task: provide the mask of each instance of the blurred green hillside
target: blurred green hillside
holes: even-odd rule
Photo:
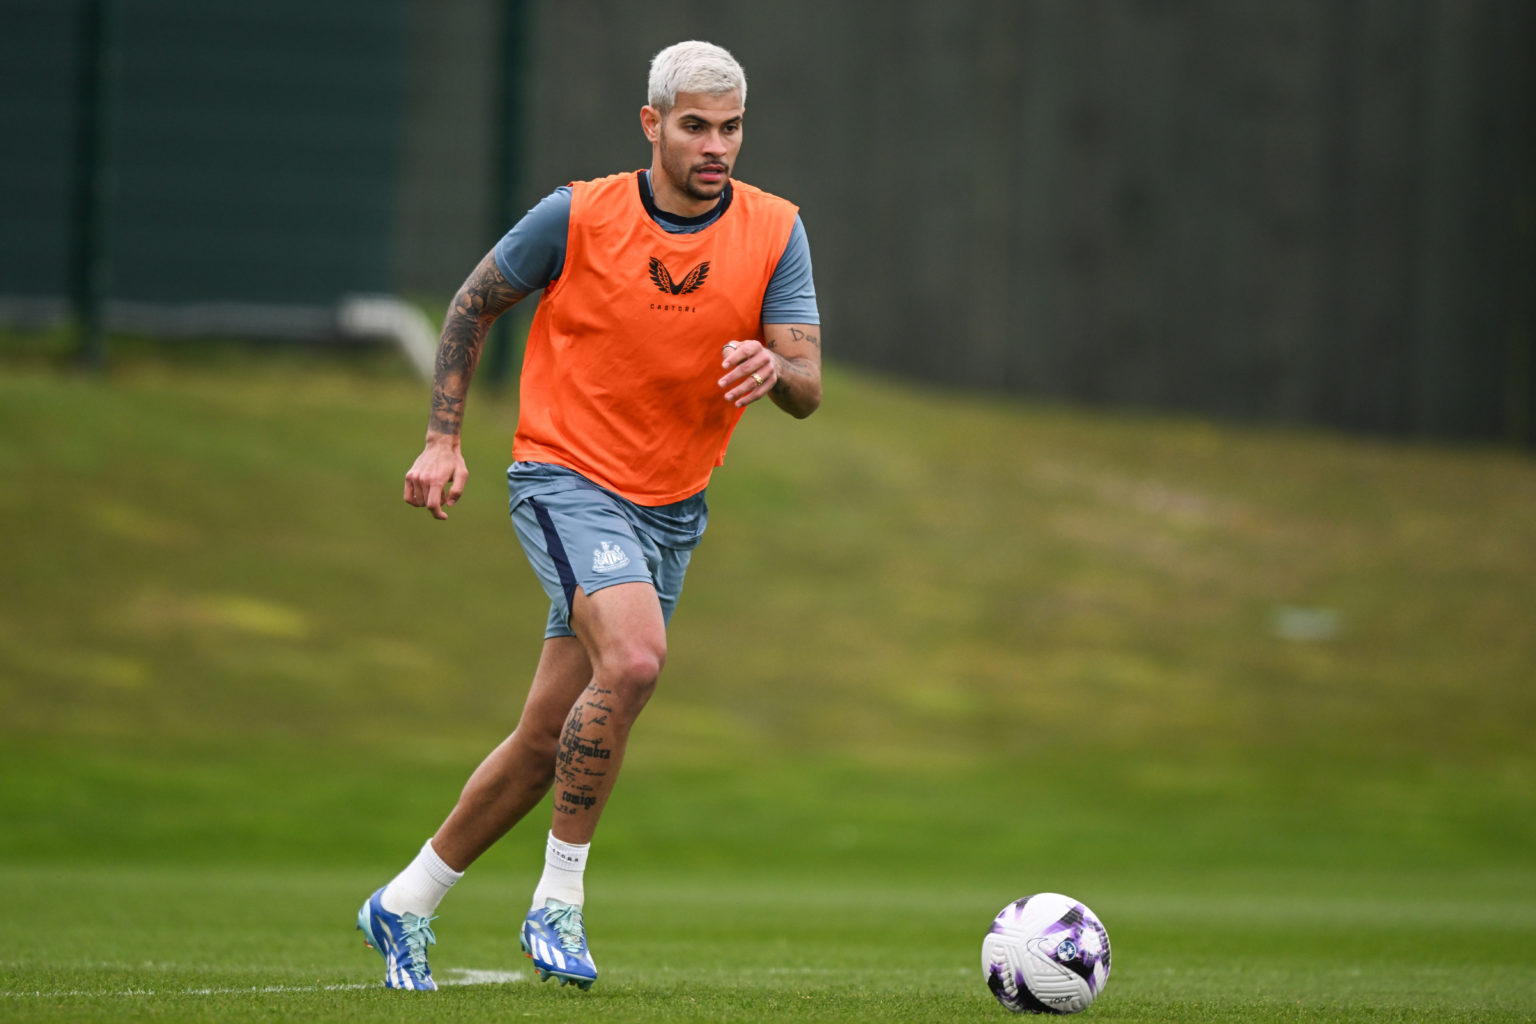
[[[1536,758],[1530,740],[1536,673],[1536,462],[1498,450],[1437,448],[1003,401],[912,387],[833,368],[823,410],[806,422],[753,408],[711,490],[712,524],[691,571],[661,687],[633,737],[624,777],[598,837],[587,887],[605,972],[582,1020],[944,1021],[1003,1015],[977,976],[978,938],[999,906],[1036,890],[1072,892],[1104,916],[1115,946],[1115,976],[1092,1015],[1101,1021],[1527,1021],[1536,1003]],[[546,606],[506,521],[504,480],[515,406],[482,388],[466,422],[471,488],[445,524],[401,503],[401,481],[424,431],[426,392],[388,357],[121,346],[107,375],[81,378],[32,356],[0,363],[0,828],[0,884],[26,937],[0,958],[0,1020],[570,1020],[563,992],[523,982],[513,929],[541,863],[546,810],[512,832],[445,903],[433,967],[456,987],[421,1005],[378,990],[378,962],[349,932],[358,900],[397,871],[438,824],[473,765],[514,723],[539,646]]]
[[[763,406],[750,411],[710,492],[712,520],[672,631],[668,671],[639,729],[604,838],[617,859],[665,854],[674,865],[750,862],[765,829],[800,837],[797,856],[920,871],[952,835],[968,836],[983,863],[1026,863],[1071,834],[1082,870],[1196,862],[1208,867],[1326,862],[1343,845],[1388,866],[1528,864],[1535,847],[1536,463],[1502,450],[1441,448],[1052,407],[927,390],[833,369],[823,411],[800,423]],[[423,433],[427,390],[383,362],[243,354],[176,362],[151,352],[125,356],[99,380],[19,361],[0,368],[0,530],[5,538],[0,644],[2,858],[135,859],[174,843],[186,858],[355,860],[363,848],[390,865],[434,827],[472,765],[514,723],[540,641],[545,603],[506,523],[504,481],[515,403],[477,391],[467,421],[470,491],[444,524],[402,504],[399,484]]]

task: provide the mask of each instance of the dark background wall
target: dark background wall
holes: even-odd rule
[[[70,286],[67,262],[75,231],[69,207],[79,185],[77,116],[85,97],[84,22],[93,9],[100,17],[112,91],[100,110],[108,203],[99,227],[109,255],[111,297],[143,301],[181,302],[214,299],[285,303],[328,301],[339,292],[386,285],[391,264],[407,50],[404,0],[265,0],[258,4],[212,4],[197,0],[4,0],[0,5],[0,143],[8,153],[0,168],[0,223],[7,225],[0,254],[0,292],[59,294]]]
[[[496,153],[504,115],[499,89],[506,69],[502,65],[507,12],[517,6],[492,0],[450,0],[408,3],[408,58],[394,254],[396,288],[445,303],[477,259],[506,229]],[[512,77],[520,84],[524,68],[514,68]]]
[[[82,58],[78,44],[79,4],[44,0],[3,0],[0,4],[0,295],[62,295],[69,273],[72,187],[75,168],[74,114],[78,104],[77,86]]]
[[[675,0],[631,8],[580,2],[540,5],[529,180],[555,181],[645,162],[636,122],[646,56],[689,33],[728,45],[749,70],[748,135],[739,176],[798,200],[811,236],[831,354],[930,380],[1055,397],[1334,425],[1396,433],[1534,440],[1536,243],[1536,4],[1493,0],[1182,0],[894,1],[877,7],[787,0],[766,17],[755,8]]]
[[[584,0],[357,0],[317,5],[286,0],[242,9],[180,0],[105,0],[120,16],[120,88],[112,148],[118,163],[110,235],[116,288],[140,297],[318,301],[341,291],[396,290],[440,304],[513,217],[558,183],[643,165],[649,156],[637,124],[649,56],[678,38],[708,38],[732,49],[749,71],[748,133],[739,176],[799,202],[811,237],[830,356],[925,380],[1029,395],[1410,435],[1536,442],[1536,3],[1516,0],[982,0],[728,4],[667,0],[640,5]],[[68,268],[74,12],[83,0],[0,0],[0,297],[61,290]]]

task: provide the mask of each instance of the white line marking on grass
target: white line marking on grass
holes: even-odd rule
[[[6,991],[0,992],[0,997],[7,998],[31,997],[36,998],[111,997],[198,996],[234,994],[257,994],[306,993],[371,989],[379,986],[360,984],[292,985],[173,989],[132,989],[109,991],[95,991],[83,989],[62,990]]]
[[[451,968],[446,972],[455,976],[443,982],[447,985],[468,985],[501,984],[525,980],[527,972],[519,971],[488,970],[467,968]]]
[[[70,990],[0,991],[0,998],[47,998],[194,996],[253,994],[287,994],[367,990],[382,988],[382,984],[284,985],[174,989],[131,989],[110,991]],[[442,987],[501,984],[525,980],[526,972],[464,968],[452,968],[445,972],[450,976],[440,981]]]

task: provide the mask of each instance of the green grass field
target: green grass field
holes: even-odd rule
[[[0,1020],[996,1021],[1009,1019],[981,982],[979,938],[999,907],[1035,890],[1071,892],[1103,916],[1114,946],[1107,993],[1083,1018],[1104,1021],[1531,1021],[1536,1015],[1536,470],[1529,456],[1042,406],[921,389],[839,369],[829,373],[825,409],[802,424],[763,407],[750,412],[711,491],[711,530],[695,559],[661,687],[640,724],[588,870],[588,918],[602,979],[589,994],[536,983],[517,950],[515,928],[538,872],[547,815],[541,810],[475,867],[443,906],[431,962],[446,988],[431,996],[383,991],[380,962],[351,929],[357,905],[411,856],[447,810],[469,770],[514,722],[539,645],[545,605],[506,522],[504,483],[515,405],[486,391],[470,400],[470,492],[445,524],[400,503],[400,483],[425,426],[426,389],[387,360],[241,352],[174,360],[152,346],[125,352],[103,379],[79,378],[34,355],[0,358],[0,768],[0,893],[9,912],[0,963]]]

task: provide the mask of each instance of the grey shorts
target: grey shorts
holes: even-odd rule
[[[511,520],[527,557],[551,602],[545,638],[574,636],[569,620],[577,587],[590,596],[608,586],[629,582],[645,582],[656,588],[665,621],[669,623],[678,602],[694,544],[683,547],[667,546],[626,500],[588,482],[574,479],[556,490],[543,485],[523,492],[514,484],[510,499]]]

